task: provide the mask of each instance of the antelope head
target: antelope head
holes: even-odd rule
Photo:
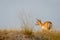
[[[36,23],[34,24],[38,25],[41,25],[41,20],[37,19]]]

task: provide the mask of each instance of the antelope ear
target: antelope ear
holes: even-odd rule
[[[41,20],[36,18],[37,21],[41,21]]]
[[[40,20],[38,19],[36,18],[36,20]]]

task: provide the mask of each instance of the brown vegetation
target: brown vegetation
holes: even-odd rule
[[[0,40],[60,40],[60,32],[33,32],[33,30],[25,29],[20,31],[10,30],[0,30]]]

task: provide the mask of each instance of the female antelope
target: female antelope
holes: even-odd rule
[[[38,25],[44,30],[49,31],[52,27],[52,22],[48,21],[47,21],[43,23],[42,24],[41,20],[37,19],[36,24],[37,25]]]

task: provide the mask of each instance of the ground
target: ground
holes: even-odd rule
[[[60,40],[60,32],[52,31],[54,32],[41,32],[37,31],[39,32],[33,32],[32,30],[28,31],[30,30],[20,30],[22,31],[18,30],[20,31],[14,30],[0,30],[0,40]]]

